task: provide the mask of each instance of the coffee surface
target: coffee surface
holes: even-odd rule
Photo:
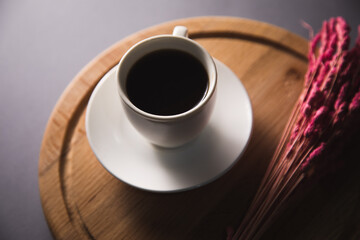
[[[197,105],[202,99],[207,91],[208,85],[208,76],[204,67],[201,62],[190,54],[179,50],[166,49],[152,52],[139,59],[132,67],[127,75],[126,89],[128,97],[133,104],[140,109],[151,114],[162,115],[173,115],[185,112]]]

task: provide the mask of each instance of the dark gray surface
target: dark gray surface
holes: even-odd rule
[[[51,235],[44,218],[39,197],[37,167],[41,141],[48,118],[55,104],[62,92],[79,70],[98,54],[111,45],[130,34],[153,25],[171,20],[188,17],[215,15],[233,16],[264,21],[287,29],[304,37],[308,35],[301,25],[300,20],[306,21],[317,30],[320,28],[322,21],[332,16],[344,16],[349,22],[353,29],[352,37],[355,37],[356,25],[360,23],[360,1],[351,1],[341,0],[329,1],[323,0],[319,1],[301,0],[297,1],[281,0],[222,0],[178,0],[86,1],[4,0],[0,0],[0,117],[0,239],[52,239]]]

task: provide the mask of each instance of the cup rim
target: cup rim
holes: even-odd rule
[[[123,55],[116,68],[116,74],[118,90],[120,96],[123,102],[133,111],[145,118],[154,121],[165,121],[167,122],[186,118],[197,113],[197,112],[201,111],[214,95],[217,85],[217,69],[214,61],[211,55],[197,42],[186,37],[178,36],[168,34],[159,35],[150,37],[140,41],[134,45]],[[126,58],[134,49],[143,44],[147,42],[155,40],[162,38],[167,38],[171,39],[175,38],[180,39],[183,41],[187,41],[199,48],[205,57],[210,60],[211,66],[214,72],[213,81],[214,84],[210,84],[210,79],[211,77],[209,73],[211,71],[207,71],[209,79],[209,86],[206,92],[205,96],[200,102],[190,109],[184,112],[178,114],[170,115],[158,115],[146,112],[142,110],[133,104],[128,97],[124,89],[122,89],[120,82],[120,70]]]

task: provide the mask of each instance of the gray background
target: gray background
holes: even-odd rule
[[[51,235],[44,218],[41,206],[38,187],[38,157],[42,138],[49,115],[62,92],[79,70],[98,54],[119,40],[137,31],[162,22],[187,17],[214,15],[234,16],[264,21],[287,29],[304,37],[309,35],[301,25],[299,21],[304,20],[318,30],[323,20],[333,16],[344,16],[353,28],[352,39],[356,36],[356,25],[360,23],[360,0],[340,0],[301,0],[297,1],[281,0],[174,0],[88,1],[84,0],[72,1],[68,0],[58,1],[34,0],[0,0],[0,162],[0,239],[52,239]]]

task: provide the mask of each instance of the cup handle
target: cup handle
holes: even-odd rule
[[[176,26],[173,31],[173,35],[176,36],[184,37],[188,37],[188,29],[184,26]]]

